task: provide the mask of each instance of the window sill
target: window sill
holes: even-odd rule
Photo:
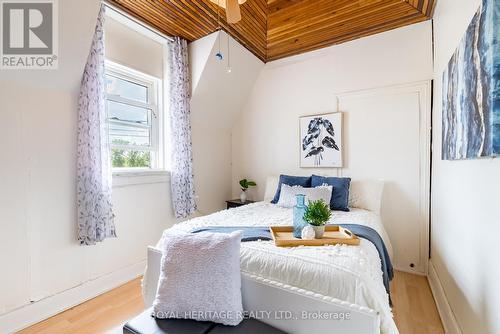
[[[136,185],[150,184],[161,183],[166,183],[170,182],[170,172],[165,170],[124,170],[122,171],[113,171],[112,176],[112,184],[113,188],[118,188]]]

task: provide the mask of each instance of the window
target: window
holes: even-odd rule
[[[165,169],[164,139],[163,134],[164,126],[162,126],[163,113],[160,107],[160,94],[161,80],[120,65],[107,61],[106,76],[106,81],[108,128],[113,171],[132,171]]]

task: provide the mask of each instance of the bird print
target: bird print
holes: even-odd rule
[[[305,151],[306,150],[308,146],[312,144],[314,139],[318,138],[320,134],[320,131],[315,132],[317,133],[308,134],[305,138],[304,136],[302,143],[303,151]]]
[[[317,117],[310,121],[308,128],[308,134],[311,134],[315,132],[320,131],[320,127],[323,123],[323,119],[321,117]]]
[[[315,156],[324,152],[324,148],[320,146],[321,147],[314,147],[314,145],[308,153],[307,152],[306,158],[310,157]]]
[[[329,120],[325,119],[324,118],[323,123],[324,127],[329,134],[333,137],[335,136],[334,131],[333,125],[332,124]]]
[[[327,149],[332,149],[340,152],[339,146],[335,140],[335,129],[331,121],[322,117],[313,117],[309,122],[307,129],[307,133],[302,139],[302,151],[306,153],[305,158],[314,158],[314,165],[320,166],[323,159],[323,153]]]
[[[335,141],[332,137],[328,136],[327,135],[324,139],[323,137],[322,144],[325,146],[329,148],[335,149],[335,150],[339,151],[339,148]]]
[[[318,147],[314,147],[314,145],[308,153],[307,152],[306,158],[310,157],[314,157],[316,166],[317,165],[320,165],[321,161],[323,158],[322,154],[320,153],[324,152],[324,148],[322,146]]]

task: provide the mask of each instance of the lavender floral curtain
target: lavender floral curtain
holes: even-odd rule
[[[168,45],[167,67],[168,75],[170,80],[169,91],[169,105],[171,144],[171,190],[174,213],[177,218],[185,218],[195,212],[196,208],[194,184],[190,116],[190,80],[188,63],[187,42],[179,37],[175,37]]]
[[[91,47],[81,84],[78,108],[77,170],[77,203],[78,225],[78,240],[81,245],[93,245],[110,237],[116,237],[111,199],[111,172],[106,120],[105,91],[105,63],[103,25],[104,21],[104,6],[101,6]]]

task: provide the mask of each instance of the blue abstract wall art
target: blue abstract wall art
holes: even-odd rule
[[[484,157],[491,157],[500,155],[500,0],[484,0],[475,15],[459,45],[452,57],[443,75],[443,97],[442,160],[474,159]]]

